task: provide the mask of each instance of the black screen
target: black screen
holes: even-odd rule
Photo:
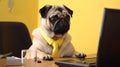
[[[117,67],[117,64],[119,67],[120,63],[120,10],[118,9],[105,8],[104,11],[103,21],[102,26],[100,38],[99,42],[98,51],[97,58],[97,62],[96,66],[99,67]]]

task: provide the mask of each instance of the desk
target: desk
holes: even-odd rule
[[[7,66],[6,63],[6,59],[0,59],[0,67],[60,67],[55,64],[55,60],[59,60],[68,59],[73,59],[73,58],[60,58],[56,59],[58,58],[54,59],[53,61],[49,61],[41,60],[41,63],[33,62],[35,61],[28,59],[30,60],[26,60],[26,63],[24,65],[18,66]],[[75,59],[77,58],[74,58],[74,60]]]
[[[75,58],[56,58],[52,61],[48,61],[40,60],[43,62],[39,63],[35,63],[35,62],[31,60],[27,60],[27,61],[24,65],[18,66],[6,66],[6,59],[0,59],[0,67],[60,67],[55,64],[55,60],[59,60],[68,59],[77,59]],[[94,57],[96,55],[90,55],[87,57]]]

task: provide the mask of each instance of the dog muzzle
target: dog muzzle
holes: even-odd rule
[[[65,19],[63,19],[65,18],[61,19],[54,25],[53,32],[56,34],[62,34],[63,35],[69,30],[70,26],[69,22]]]

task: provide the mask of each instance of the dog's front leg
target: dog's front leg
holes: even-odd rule
[[[81,58],[85,58],[87,55],[84,53],[77,52],[75,51],[73,55],[73,57]]]
[[[37,50],[37,57],[44,60],[53,60],[53,57],[51,55],[46,53],[39,50]]]

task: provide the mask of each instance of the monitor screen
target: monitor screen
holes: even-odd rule
[[[116,9],[106,8],[105,7],[104,12],[102,26],[101,31],[99,43],[97,57],[98,57],[97,60],[97,67],[115,67],[120,64],[120,9]]]

